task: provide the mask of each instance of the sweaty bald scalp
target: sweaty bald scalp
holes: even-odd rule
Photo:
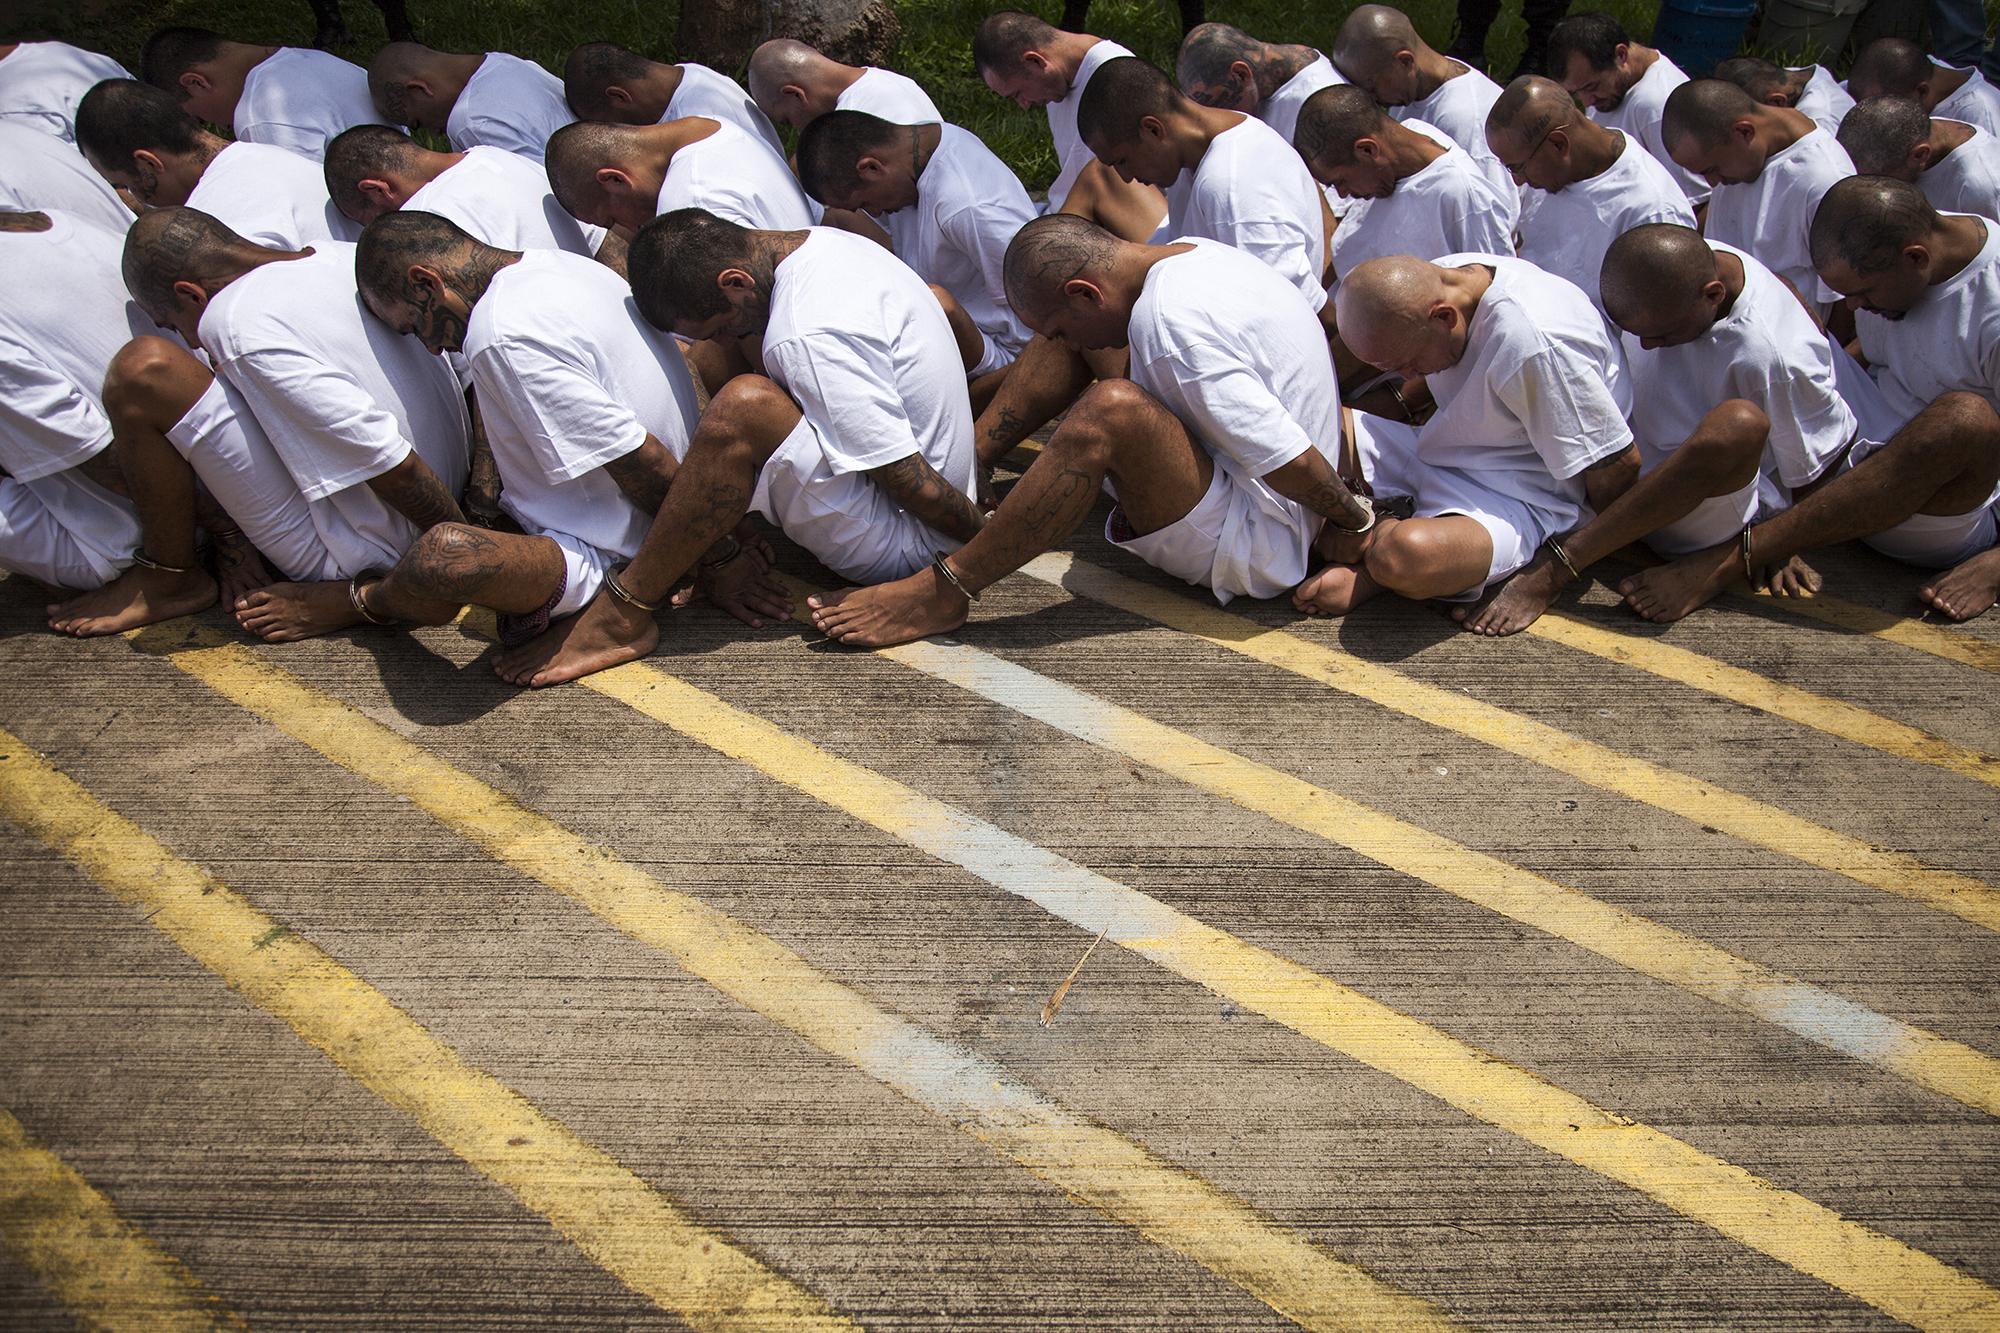
[[[1334,63],[1349,78],[1357,82],[1373,82],[1393,61],[1400,50],[1419,51],[1425,49],[1425,44],[1403,12],[1390,6],[1369,4],[1355,9],[1342,24],[1330,55]]]
[[[553,194],[564,209],[574,215],[587,208],[600,196],[595,174],[600,168],[621,162],[635,142],[639,127],[586,121],[578,121],[556,130],[545,146],[544,161]]]
[[[1732,126],[1742,119],[1756,114],[1760,104],[1739,86],[1719,79],[1690,80],[1674,90],[1665,103],[1662,119],[1662,139],[1669,147],[1681,139],[1691,139],[1702,147],[1713,147],[1726,143]]]
[[[1912,152],[1918,144],[1929,140],[1932,120],[1915,98],[1883,96],[1861,102],[1846,115],[1839,126],[1838,142],[1849,153],[1857,173],[1895,175],[1900,179]]]
[[[1889,270],[1905,247],[1926,240],[1943,222],[1917,186],[1882,175],[1856,175],[1838,182],[1825,193],[1814,216],[1809,239],[1813,266],[1823,271],[1835,260],[1863,275]]]
[[[1294,132],[1294,147],[1307,162],[1334,167],[1349,165],[1355,160],[1355,143],[1360,139],[1379,132],[1391,118],[1374,97],[1355,84],[1342,84],[1320,89],[1302,104]]]
[[[989,70],[1003,75],[1015,73],[1023,68],[1023,55],[1030,50],[1039,50],[1055,40],[1061,31],[1040,18],[1019,11],[1003,10],[988,16],[976,29],[972,43],[972,53],[976,70],[983,74]]]
[[[1600,293],[1607,314],[1622,327],[1649,312],[1684,308],[1699,300],[1702,288],[1718,276],[1713,250],[1696,230],[1677,224],[1643,224],[1624,233],[1608,248],[1600,273]]]
[[[779,89],[789,84],[805,85],[821,70],[833,62],[814,47],[795,39],[777,38],[763,43],[753,53],[748,64],[747,77],[753,97],[760,102],[775,95]]]
[[[1112,234],[1081,216],[1059,213],[1034,219],[1019,230],[1007,248],[1002,269],[1008,303],[1024,318],[1032,320],[1060,303],[1064,284],[1076,277],[1101,274],[1118,251],[1119,241]]]
[[[173,308],[173,285],[183,281],[194,282],[212,292],[243,272],[265,250],[247,241],[211,215],[186,207],[169,207],[141,212],[128,231],[120,267],[128,291],[146,312],[158,320]]]
[[[1849,89],[1860,101],[1882,96],[1916,97],[1918,85],[1927,81],[1936,71],[1925,51],[1915,43],[1904,38],[1883,37],[1869,44],[1856,59],[1849,75]]]
[[[1486,122],[1487,132],[1505,132],[1525,145],[1536,143],[1552,130],[1569,125],[1576,117],[1574,102],[1568,92],[1552,80],[1538,76],[1523,76],[1510,82],[1493,105]]]
[[[1390,360],[1401,360],[1401,354],[1415,348],[1423,335],[1430,307],[1443,295],[1441,275],[1434,265],[1404,254],[1365,261],[1344,277],[1336,290],[1337,324],[1344,340]]]
[[[572,113],[583,119],[605,119],[610,117],[612,106],[605,94],[608,87],[644,78],[653,62],[626,47],[610,42],[591,42],[578,45],[567,57],[563,70],[565,99]]]
[[[1264,44],[1240,29],[1224,23],[1210,22],[1198,25],[1188,33],[1181,46],[1176,63],[1177,82],[1184,89],[1222,84],[1227,78],[1229,66],[1241,60],[1254,68],[1263,50]]]
[[[1116,58],[1101,65],[1092,76],[1079,103],[1077,124],[1080,137],[1116,146],[1124,145],[1137,137],[1140,120],[1149,115],[1163,120],[1179,107],[1189,104],[1163,71],[1141,59],[1129,56]]]

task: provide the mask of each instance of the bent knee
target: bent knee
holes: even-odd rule
[[[482,550],[490,544],[490,535],[469,524],[455,521],[446,521],[435,525],[424,531],[412,546],[411,554],[427,562],[456,562],[475,550]]]
[[[703,420],[713,418],[716,425],[728,428],[732,434],[761,438],[781,439],[799,419],[800,412],[795,402],[780,386],[766,376],[754,374],[735,375],[713,395]]]
[[[1118,433],[1141,425],[1166,410],[1156,398],[1128,378],[1097,379],[1081,394],[1065,420],[1080,418]]]
[[[1762,449],[1770,429],[1770,421],[1766,413],[1754,403],[1743,399],[1729,399],[1710,411],[1702,420],[1700,430],[1720,443]]]
[[[169,427],[205,389],[212,376],[184,346],[170,339],[142,334],[120,348],[109,364],[103,389],[104,406],[114,415],[151,417],[172,408],[172,418],[156,424]]]
[[[1480,581],[1491,559],[1490,540],[1484,551],[1475,551],[1451,519],[1403,522],[1387,530],[1370,546],[1365,565],[1374,581],[1405,596],[1426,597],[1454,594]],[[1474,536],[1484,536],[1475,527]]]
[[[1949,430],[1956,437],[1967,440],[1989,451],[2000,449],[2000,416],[1984,396],[1974,392],[1960,390],[1941,395],[1925,412],[1935,423]]]

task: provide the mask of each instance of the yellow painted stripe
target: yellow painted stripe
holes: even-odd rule
[[[0,730],[0,813],[75,863],[89,878],[123,901],[148,909],[147,921],[252,1003],[280,1018],[364,1086],[416,1120],[445,1146],[542,1215],[613,1275],[697,1328],[723,1330],[852,1328],[820,1300],[687,1215],[627,1169],[490,1075],[467,1064],[376,989],[105,805],[9,733]]]
[[[1769,679],[1715,659],[1656,640],[1609,632],[1564,612],[1550,612],[1525,631],[1540,638],[1730,700],[1859,745],[2000,787],[2000,759],[1859,707]]]
[[[1050,553],[1030,562],[1022,572],[1076,594],[1138,615],[1228,650],[1548,767],[1604,790],[1678,815],[1763,848],[1960,917],[1988,929],[2000,931],[2000,892],[1972,876],[1934,868],[1906,853],[1884,849],[1706,781],[1591,742],[1525,716],[1419,680],[1300,635],[1266,627],[1207,602],[1133,579],[1064,553]]]
[[[226,1308],[178,1261],[117,1212],[113,1204],[58,1155],[36,1142],[14,1115],[0,1107],[0,1236],[81,1324],[89,1328],[147,1333],[244,1328],[242,1320]]]
[[[667,953],[715,989],[869,1074],[1070,1194],[1201,1264],[1305,1327],[1320,1329],[1437,1329],[1451,1324],[1437,1308],[1335,1257],[1201,1178],[1164,1161],[1137,1143],[1056,1103],[985,1058],[878,1006],[753,927],[676,890],[531,810],[204,626],[184,622],[131,635],[136,643],[350,771],[404,797],[496,859],[570,897],[632,938]],[[475,610],[466,622],[491,628],[490,614]]]
[[[1632,1121],[1298,964],[1211,927],[1127,886],[1090,872],[867,768],[837,757],[642,661],[587,678],[581,684],[827,804],[1023,897],[1093,935],[1097,933],[1174,973],[1571,1162],[1592,1170],[1912,1325],[1938,1329],[1990,1329],[2000,1322],[2000,1291],[1914,1248],[1648,1125]]]

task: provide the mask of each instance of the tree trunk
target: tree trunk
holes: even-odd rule
[[[740,72],[752,51],[761,43],[774,37],[789,37],[808,43],[835,60],[850,64],[871,65],[886,63],[900,36],[900,23],[889,0],[683,0],[677,40],[679,59],[697,61],[725,71]]]

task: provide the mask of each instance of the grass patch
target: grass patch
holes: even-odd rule
[[[411,0],[411,17],[421,39],[444,50],[508,50],[558,70],[569,49],[583,40],[608,39],[661,58],[674,58],[678,3],[633,0]],[[947,118],[978,134],[1034,188],[1045,188],[1057,171],[1042,112],[1021,110],[991,94],[972,72],[970,34],[983,17],[1011,0],[897,0],[905,34],[893,65],[923,83]],[[56,37],[111,54],[134,69],[145,35],[166,24],[195,24],[246,39],[296,44],[309,42],[315,26],[305,0],[15,0],[22,5],[16,26],[26,35]],[[1233,0],[1209,5],[1208,15],[1270,40],[1301,42],[1327,49],[1353,2],[1316,8],[1285,0]],[[1090,29],[1170,69],[1180,35],[1177,9],[1161,0],[1096,0]],[[377,11],[363,0],[344,0],[344,10],[357,42],[337,53],[362,63],[386,39]],[[1489,67],[1510,71],[1521,54],[1525,30],[1517,6],[1505,10],[1488,37]],[[1457,0],[1411,0],[1404,6],[1425,37],[1441,49],[1453,31]],[[1645,0],[1610,0],[1604,5],[1638,35],[1650,34],[1656,5]],[[1056,20],[1059,6],[1010,1]]]

